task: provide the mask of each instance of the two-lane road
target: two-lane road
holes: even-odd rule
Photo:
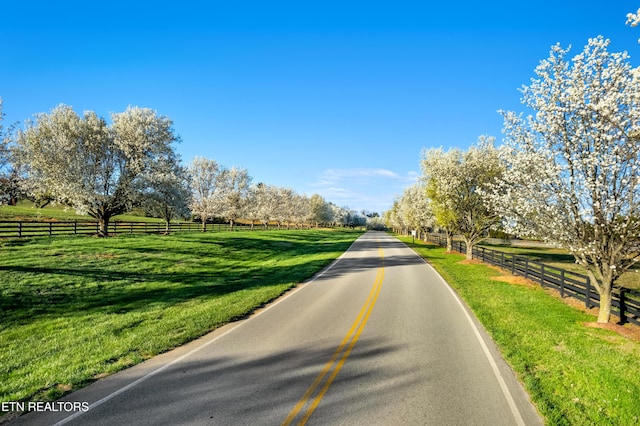
[[[453,292],[432,269],[401,242],[383,233],[369,232],[363,236],[329,269],[250,319],[230,325],[197,341],[135,367],[102,380],[65,398],[70,401],[85,401],[92,404],[89,411],[74,413],[32,413],[18,419],[20,424],[118,425],[274,425],[303,423],[321,425],[493,425],[542,424],[525,393],[490,341]]]

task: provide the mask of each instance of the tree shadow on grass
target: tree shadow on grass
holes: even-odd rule
[[[305,281],[330,263],[332,256],[321,256],[331,253],[340,254],[349,247],[350,239],[332,239],[328,237],[315,242],[296,235],[270,236],[267,240],[239,235],[219,239],[199,238],[196,246],[183,246],[179,244],[150,246],[117,246],[109,248],[119,250],[113,260],[87,259],[77,256],[65,264],[54,257],[41,259],[39,266],[19,265],[0,265],[0,276],[16,276],[38,284],[6,285],[0,298],[0,325],[24,324],[36,321],[41,317],[66,317],[93,313],[122,313],[146,309],[152,304],[167,308],[187,301],[220,297],[240,291],[262,287],[290,285]],[[343,261],[343,267],[335,269],[330,276],[349,272],[357,266]],[[145,256],[138,262],[140,253],[157,263],[149,271],[144,271]],[[371,241],[365,239],[353,245],[358,249],[370,249]],[[195,263],[184,265],[184,271],[178,268],[171,272],[157,272],[173,268],[182,261]],[[376,259],[369,264],[361,264],[360,268],[379,267]],[[182,236],[166,243],[174,243],[181,239],[193,244],[194,240]],[[273,258],[284,261],[294,259],[298,262],[281,264]],[[200,239],[211,244],[200,245]]]
[[[206,273],[202,272],[158,273],[144,273],[80,267],[76,268],[63,268],[12,266],[0,266],[0,274],[13,273],[32,275],[36,279],[45,281],[53,275],[61,277],[70,285],[50,286],[22,286],[18,288],[6,290],[0,300],[0,321],[3,325],[36,321],[39,316],[64,316],[86,314],[96,310],[102,313],[123,313],[146,308],[151,304],[159,303],[167,307],[191,300],[203,298],[209,299],[226,295],[239,291],[260,287],[277,286],[303,281],[316,270],[321,269],[328,261],[310,261],[296,267],[274,266],[263,268],[247,268]],[[82,285],[83,281],[90,281],[92,285]]]

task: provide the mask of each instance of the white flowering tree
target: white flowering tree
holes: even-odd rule
[[[220,180],[222,195],[217,201],[219,202],[217,209],[222,217],[228,221],[230,226],[230,230],[233,230],[234,224],[238,219],[242,217],[247,205],[249,190],[252,178],[246,169],[240,168],[234,166],[229,169],[222,169],[220,176]]]
[[[2,98],[0,98],[0,205],[7,204],[14,205],[23,194],[21,187],[22,185],[22,177],[15,163],[15,159],[12,153],[12,134],[15,129],[15,125],[4,126],[4,114],[2,110]]]
[[[398,208],[398,213],[402,218],[402,222],[412,229],[424,233],[434,226],[435,220],[424,182],[418,182],[413,185],[405,189],[399,201]]]
[[[254,221],[258,221],[267,229],[270,222],[276,218],[277,211],[279,207],[278,202],[278,196],[280,189],[276,186],[260,183],[252,187],[249,206],[248,210],[249,212],[248,218]]]
[[[172,143],[179,140],[174,134],[171,121],[150,109],[131,107],[124,112],[111,114],[112,122],[110,126],[92,111],[86,111],[83,117],[78,116],[70,106],[60,105],[48,113],[37,114],[34,121],[27,121],[25,129],[18,132],[16,140],[18,160],[24,166],[27,178],[24,186],[30,194],[36,197],[42,194],[62,204],[70,206],[81,213],[87,213],[99,222],[99,235],[107,236],[109,221],[114,216],[128,211],[138,196],[136,179],[161,159],[173,154]]]
[[[0,98],[0,171],[2,171],[9,162],[9,140],[6,134],[7,133],[4,127],[3,120],[4,122],[4,114],[2,108],[2,98]]]
[[[272,219],[277,223],[278,229],[280,229],[284,223],[288,223],[292,214],[293,206],[293,201],[295,193],[291,188],[279,187],[274,195],[275,202],[278,207],[274,210]]]
[[[405,220],[401,212],[401,199],[397,197],[394,201],[392,208],[384,213],[385,222],[389,228],[393,229],[397,233],[401,233],[405,235],[408,233],[408,225]]]
[[[245,219],[249,220],[251,223],[251,228],[253,229],[256,222],[260,220],[260,201],[265,190],[266,185],[261,182],[256,185],[250,185],[247,195],[247,203],[244,212]]]
[[[292,198],[289,212],[290,212],[289,218],[290,222],[292,222],[296,228],[303,228],[304,226],[311,218],[310,200],[306,195],[294,193]]]
[[[316,227],[319,227],[321,223],[328,224],[332,222],[333,218],[333,212],[331,206],[326,201],[323,197],[318,194],[313,194],[309,200],[309,207],[311,220],[314,222]]]
[[[155,217],[159,217],[165,220],[165,233],[169,235],[171,221],[178,217],[187,218],[190,214],[189,205],[191,201],[191,193],[188,170],[180,164],[179,156],[173,155],[161,159],[142,175],[140,181],[141,204],[145,211]]]
[[[635,262],[640,254],[640,70],[630,65],[627,53],[611,53],[607,51],[609,40],[598,37],[589,40],[583,51],[571,59],[567,58],[569,50],[554,45],[548,59],[542,61],[535,71],[537,76],[530,85],[523,88],[523,103],[535,111],[535,115],[526,117],[510,112],[504,112],[506,140],[501,154],[508,166],[504,175],[487,196],[498,208],[509,231],[524,236],[534,236],[567,248],[587,271],[590,281],[598,291],[600,298],[599,322],[609,322],[613,286],[618,277]]]
[[[188,205],[191,211],[200,218],[202,226],[202,232],[206,232],[206,224],[208,220],[220,214],[219,208],[223,193],[222,173],[223,169],[215,160],[197,156],[192,161],[188,169],[191,186],[191,203]]]
[[[471,259],[474,246],[487,237],[490,228],[496,225],[499,219],[495,210],[484,199],[480,191],[495,180],[501,173],[502,168],[497,149],[493,146],[494,138],[481,136],[476,145],[465,151],[455,148],[445,152],[441,148],[424,151],[421,164],[428,195],[436,223],[446,231],[448,251],[452,249],[452,237],[456,232],[462,236],[466,245],[466,259]]]

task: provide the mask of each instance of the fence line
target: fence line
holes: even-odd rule
[[[598,307],[600,298],[596,289],[591,285],[589,277],[563,269],[554,267],[532,260],[527,257],[476,246],[473,250],[473,258],[499,267],[512,273],[533,281],[544,287],[550,287],[559,290],[561,297],[571,297],[583,301],[587,308]],[[624,288],[619,288],[613,290],[612,307],[612,313],[620,318],[621,323],[630,322],[640,326],[640,292]],[[446,248],[446,237],[439,234],[428,234],[426,239],[441,246]],[[458,252],[466,254],[466,244],[462,241],[453,241],[453,249]]]
[[[0,221],[0,238],[16,238],[44,236],[83,235],[93,235],[99,232],[99,222],[72,221],[64,222],[37,222],[15,221]],[[109,235],[164,233],[167,225],[163,222],[110,222],[109,227]],[[201,231],[203,224],[196,222],[179,222],[170,224],[170,232],[192,232]],[[253,227],[249,224],[236,223],[233,228],[238,231],[251,230],[279,229],[276,225],[269,224],[266,228],[261,224]],[[229,224],[206,224],[207,231],[228,231],[230,228]]]

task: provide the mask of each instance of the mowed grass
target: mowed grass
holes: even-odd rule
[[[105,239],[86,237],[66,237],[0,241],[0,401],[50,400],[106,374],[128,367],[200,336],[234,319],[242,317],[311,276],[340,255],[362,233],[348,230],[298,230],[294,231],[270,231],[180,234],[169,236],[122,236]]]
[[[587,327],[585,323],[594,322],[595,317],[567,305],[536,286],[519,285],[497,280],[501,272],[481,264],[463,262],[464,256],[456,254],[446,254],[443,248],[432,245],[411,243],[411,238],[400,238],[429,261],[466,302],[496,342],[505,358],[517,373],[538,409],[549,425],[640,425],[640,342],[623,337],[611,331]]]

